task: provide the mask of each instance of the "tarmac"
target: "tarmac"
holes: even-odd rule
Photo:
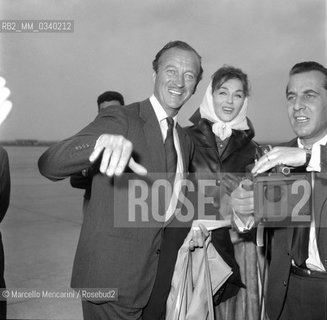
[[[82,221],[82,190],[73,189],[67,180],[52,182],[41,176],[37,167],[37,160],[46,148],[42,147],[5,147],[9,155],[12,182],[10,207],[1,225],[5,254],[5,278],[7,287],[8,303],[7,319],[82,319],[82,310],[79,296],[70,287],[70,280],[73,261]]]

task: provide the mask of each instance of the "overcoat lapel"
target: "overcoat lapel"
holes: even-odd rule
[[[228,143],[225,150],[224,151],[221,156],[221,160],[222,162],[232,154],[233,154],[233,152],[241,148],[241,147],[244,143],[246,135],[245,134],[243,131],[239,131],[233,130],[233,132],[231,138]]]
[[[198,125],[197,125],[199,129],[203,134],[201,137],[201,143],[204,147],[208,147],[212,148],[217,149],[216,143],[215,136],[213,132],[212,131],[212,127],[211,129],[212,124],[210,121],[204,118],[201,118],[198,123]],[[218,154],[218,150],[217,150],[217,154]]]
[[[181,125],[177,124],[176,127],[180,143],[181,151],[182,155],[183,169],[183,174],[188,171],[189,161],[189,154],[187,153],[191,152],[187,149],[187,144],[185,143],[186,139],[186,134],[180,126]]]

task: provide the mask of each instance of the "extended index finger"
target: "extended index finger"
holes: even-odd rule
[[[139,164],[131,157],[128,165],[131,170],[137,174],[143,176],[147,175],[147,169],[143,166]]]

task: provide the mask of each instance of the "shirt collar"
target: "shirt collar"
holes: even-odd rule
[[[327,142],[327,136],[326,134],[323,138],[313,144],[311,150],[311,155],[310,160],[307,166],[306,170],[309,171],[321,172],[321,154],[320,145],[325,145]],[[304,146],[301,142],[299,138],[298,139],[298,144],[299,148],[304,148]]]
[[[313,149],[313,146],[318,145],[326,145],[327,143],[327,135],[325,135],[325,136],[313,144],[312,147]],[[304,146],[301,141],[299,137],[297,140],[297,141],[299,148],[302,148],[303,150]]]
[[[160,123],[168,117],[167,113],[161,105],[157,98],[153,95],[149,98],[152,105],[157,118],[159,123]],[[176,116],[173,117],[174,122],[174,126],[176,126],[177,120],[177,113]],[[165,121],[164,121],[165,123],[167,122]]]

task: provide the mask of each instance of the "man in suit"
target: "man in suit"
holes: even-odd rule
[[[10,173],[9,162],[7,151],[0,146],[0,221],[1,223],[7,211],[9,206],[11,185]],[[0,125],[5,118],[6,118],[10,111],[12,107],[12,103],[8,99],[10,94],[10,90],[5,86],[6,82],[4,78],[0,77]],[[6,287],[4,276],[5,259],[4,254],[4,250],[2,241],[1,232],[0,233],[0,287],[2,292]],[[0,305],[0,319],[6,319],[7,309],[7,303],[5,298],[1,294]]]
[[[2,221],[6,213],[9,206],[10,194],[11,182],[10,178],[9,161],[7,151],[0,146],[0,222]],[[1,234],[0,232],[0,288],[2,289],[6,288],[4,276],[4,268],[5,264],[4,259],[4,251]],[[0,319],[6,319],[6,313],[7,307],[5,299],[1,298],[0,303]]]
[[[91,192],[92,179],[93,175],[92,170],[85,169],[79,173],[70,177],[70,183],[72,187],[85,190],[83,198],[83,213],[84,213],[88,204],[90,198]],[[98,112],[107,108],[114,105],[119,105],[124,106],[124,99],[122,95],[118,92],[114,91],[106,91],[100,95],[97,99]]]
[[[291,125],[297,137],[283,146],[274,148],[263,156],[256,164],[251,172],[255,175],[262,173],[280,164],[295,168],[297,172],[312,171],[312,203],[311,222],[306,226],[296,226],[285,225],[285,227],[272,229],[273,233],[271,253],[271,262],[269,267],[267,297],[267,311],[270,319],[286,320],[291,319],[304,320],[327,320],[327,195],[327,69],[317,62],[308,61],[296,64],[290,71],[286,92],[288,114]],[[239,214],[246,214],[253,209],[253,192],[244,190],[240,187],[232,194],[234,210]]]
[[[143,185],[150,186],[154,184],[150,173],[162,173],[170,179],[172,175],[182,174],[188,170],[189,159],[192,152],[192,142],[176,122],[178,111],[194,93],[202,75],[201,58],[195,50],[185,42],[173,41],[164,46],[157,54],[153,62],[154,94],[148,99],[125,107],[114,106],[101,112],[93,122],[74,136],[50,147],[39,159],[39,169],[42,174],[52,180],[59,180],[91,167],[94,172],[90,202],[85,215],[75,258],[72,276],[72,287],[79,288],[118,288],[118,301],[94,301],[82,300],[84,319],[142,319],[142,312],[149,299],[156,275],[164,227],[174,215],[176,203],[172,201],[167,201],[159,195],[158,201],[148,199],[144,206],[152,209],[147,212],[141,212],[142,222],[138,228],[129,223],[131,210],[128,195],[136,176],[140,181],[145,174]],[[145,215],[149,225],[144,225],[143,214]],[[128,224],[116,224],[116,219]],[[175,182],[173,189],[178,188]]]

